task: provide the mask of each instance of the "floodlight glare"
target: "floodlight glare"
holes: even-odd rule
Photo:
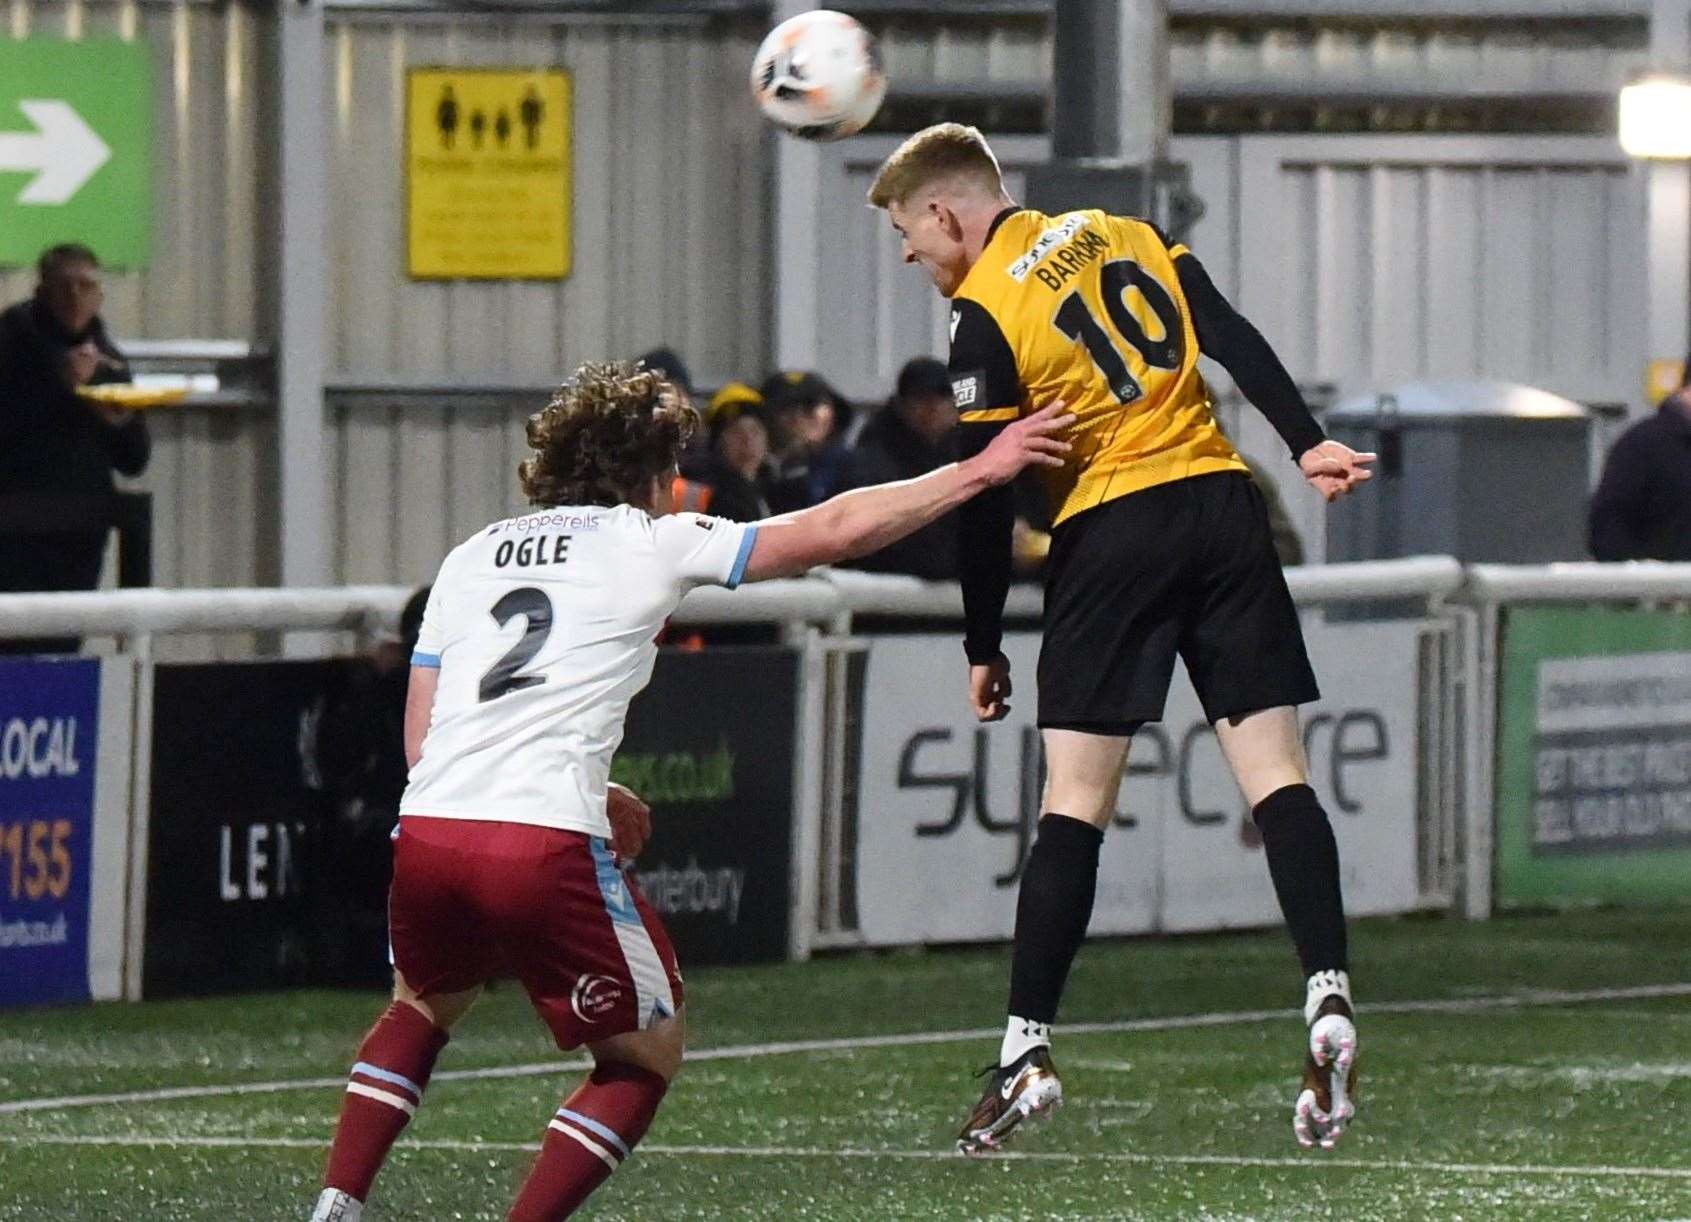
[[[1625,152],[1633,157],[1683,159],[1691,158],[1691,79],[1674,76],[1653,76],[1622,88],[1619,99],[1619,139]]]

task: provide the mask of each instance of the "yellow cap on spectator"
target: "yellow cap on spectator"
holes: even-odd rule
[[[713,422],[719,414],[728,409],[763,405],[763,396],[755,389],[742,381],[729,381],[713,395],[709,403],[708,419]]]

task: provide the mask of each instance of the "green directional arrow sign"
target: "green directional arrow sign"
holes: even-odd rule
[[[60,241],[86,243],[108,265],[124,268],[142,267],[148,259],[150,224],[151,69],[147,44],[110,41],[0,40],[0,266],[31,265],[43,249]]]

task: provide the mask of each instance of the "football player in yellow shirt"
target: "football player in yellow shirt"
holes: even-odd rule
[[[1102,836],[1114,809],[1133,733],[1160,717],[1178,652],[1262,834],[1270,873],[1306,976],[1304,1014],[1310,1030],[1293,1128],[1301,1145],[1331,1148],[1354,1110],[1349,1095],[1356,1051],[1337,849],[1328,818],[1309,784],[1295,706],[1319,698],[1295,609],[1273,548],[1262,496],[1216,421],[1197,363],[1200,352],[1219,361],[1285,440],[1306,479],[1330,501],[1367,479],[1372,458],[1324,437],[1286,370],[1257,330],[1230,306],[1189,251],[1145,221],[1087,209],[1049,216],[1016,205],[979,130],[947,122],[911,136],[881,167],[868,195],[900,234],[905,261],[921,264],[952,304],[950,364],[964,454],[975,452],[1004,426],[1060,399],[1076,418],[1067,462],[1041,471],[1055,522],[1046,576],[1044,633],[1038,668],[1038,715],[1048,767],[1041,822],[1019,891],[1006,1033],[991,1080],[958,1137],[965,1154],[997,1148],[1023,1120],[1060,1102],[1063,1090],[1050,1055],[1051,1028],[1067,974],[1091,915]],[[1003,718],[1011,692],[1009,665],[1000,648],[1003,605],[1010,575],[1011,493],[1007,488],[987,492],[959,512],[970,700],[982,722]]]

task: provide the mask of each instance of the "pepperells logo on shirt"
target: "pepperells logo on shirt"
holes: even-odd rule
[[[603,514],[571,512],[554,510],[501,520],[490,525],[485,533],[490,535],[506,530],[525,532],[549,529],[561,529],[579,531],[597,531],[604,521]]]
[[[1091,223],[1088,217],[1078,213],[1070,215],[1060,224],[1043,232],[1030,249],[1007,269],[1010,277],[1018,282],[1024,281],[1037,265],[1058,246],[1068,241]]]

